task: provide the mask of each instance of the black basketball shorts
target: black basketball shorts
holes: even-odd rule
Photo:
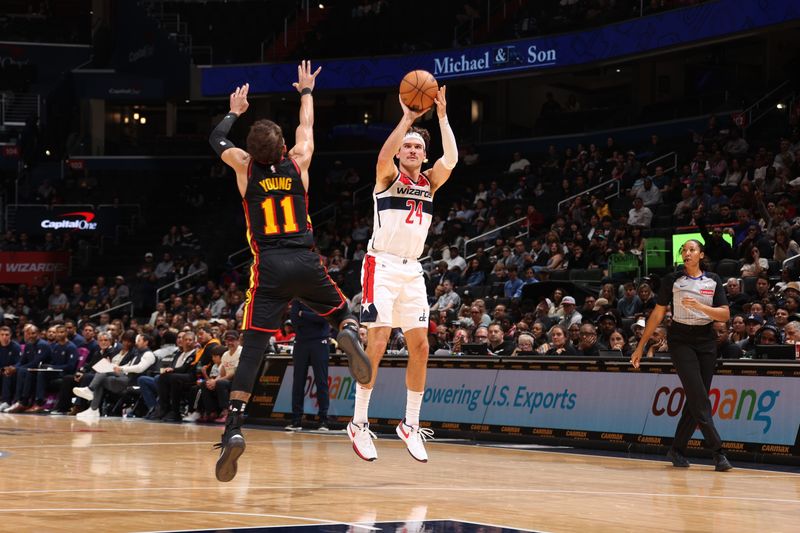
[[[335,283],[330,277],[319,255],[311,250],[299,248],[283,248],[263,251],[255,258],[251,268],[250,285],[246,294],[242,330],[250,329],[274,333],[279,330],[282,318],[291,300],[297,298],[320,315],[324,317],[347,305],[347,300]]]

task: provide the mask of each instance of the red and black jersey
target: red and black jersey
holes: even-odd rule
[[[270,248],[312,248],[314,244],[312,227],[307,206],[307,193],[303,185],[299,168],[293,159],[285,158],[276,165],[265,165],[252,161],[249,168],[247,189],[243,201],[247,226],[247,237],[251,250],[255,254]]]

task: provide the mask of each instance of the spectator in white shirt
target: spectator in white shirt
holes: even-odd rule
[[[628,224],[631,226],[638,226],[644,228],[650,228],[653,216],[652,211],[647,207],[645,207],[641,197],[636,197],[633,202],[633,208],[629,210],[628,219]]]
[[[530,162],[525,158],[523,158],[520,152],[514,152],[513,156],[513,160],[509,167],[508,172],[510,174],[517,174],[517,175],[525,173],[530,166]]]
[[[642,187],[634,189],[634,195],[642,200],[645,207],[655,206],[662,203],[662,195],[658,187],[654,186],[652,178],[648,177],[644,178]]]
[[[568,330],[570,326],[574,324],[581,324],[582,316],[576,309],[576,300],[571,296],[566,296],[560,301],[564,311],[564,316],[558,324]]]
[[[467,265],[465,259],[459,255],[459,248],[456,246],[450,246],[450,258],[451,259],[447,260],[448,270],[452,270],[454,267],[458,267],[460,270],[460,272],[465,272]]]

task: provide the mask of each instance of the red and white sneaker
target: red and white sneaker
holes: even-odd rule
[[[353,444],[353,449],[360,458],[366,461],[373,461],[377,459],[377,452],[373,442],[377,437],[369,428],[369,423],[364,423],[363,425],[355,424],[352,420],[348,423],[347,430],[347,434]]]
[[[426,428],[421,428],[417,425],[411,426],[407,425],[404,419],[396,428],[396,433],[405,443],[411,456],[417,461],[425,463],[428,461],[428,456],[424,446],[424,442],[429,439],[433,440],[433,430]]]

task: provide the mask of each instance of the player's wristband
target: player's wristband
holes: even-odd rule
[[[305,95],[311,95],[312,93],[312,89],[307,87],[305,88],[303,88],[300,93],[301,97]]]

